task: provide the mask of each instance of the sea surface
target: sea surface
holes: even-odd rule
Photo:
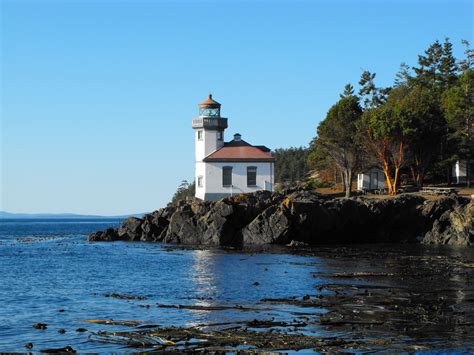
[[[380,265],[373,261],[358,260],[353,254],[333,259],[327,249],[323,256],[290,254],[283,251],[259,253],[217,250],[182,250],[151,243],[88,243],[87,233],[119,225],[121,221],[117,219],[45,219],[29,220],[0,219],[0,351],[26,351],[25,343],[33,343],[32,351],[69,346],[79,351],[92,352],[131,351],[122,345],[97,342],[90,337],[92,333],[101,329],[129,330],[123,326],[106,326],[83,321],[94,319],[137,320],[147,324],[186,326],[253,319],[292,320],[295,314],[291,306],[264,308],[254,311],[242,312],[231,309],[197,310],[158,307],[157,305],[238,305],[251,308],[264,298],[284,298],[309,294],[314,295],[319,285],[325,284],[335,272],[353,272],[377,269]],[[443,257],[465,252],[447,250],[415,249],[399,249],[396,255],[439,255]],[[338,330],[313,327],[305,331],[320,336],[338,336]],[[460,342],[458,337],[453,349],[468,349],[473,344]],[[139,299],[123,299],[105,296],[114,293],[135,296]],[[32,328],[33,323],[46,323],[48,328],[43,330]],[[421,278],[418,282],[430,287],[432,280]],[[326,313],[325,309],[306,309],[306,312]],[[77,328],[86,328],[85,332],[77,332]],[[468,258],[473,254],[463,255],[463,259]],[[64,328],[65,334],[57,333]]]

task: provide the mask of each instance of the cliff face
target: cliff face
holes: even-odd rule
[[[113,241],[118,240],[175,243],[217,246],[239,246],[265,244],[300,244],[305,243],[311,245],[341,243],[383,243],[398,242],[436,244],[469,245],[474,242],[473,227],[473,207],[469,200],[455,196],[446,197],[435,202],[426,200],[419,196],[405,195],[393,199],[379,200],[358,198],[352,199],[331,199],[314,192],[298,190],[285,195],[266,191],[230,197],[215,202],[193,201],[182,201],[175,207],[167,207],[146,215],[142,219],[130,217],[117,229],[109,229],[88,236],[90,241]]]

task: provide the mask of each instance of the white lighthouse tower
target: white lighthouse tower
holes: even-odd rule
[[[227,122],[227,118],[220,117],[220,112],[221,104],[212,99],[212,94],[209,94],[208,98],[199,104],[199,117],[192,120],[192,126],[195,131],[195,167],[196,197],[204,200],[206,190],[204,185],[208,182],[204,178],[206,174],[206,165],[203,159],[212,153],[224,146],[224,130],[228,127]]]
[[[221,105],[210,96],[198,105],[200,115],[192,120],[192,127],[195,132],[195,174],[196,190],[195,197],[204,200],[216,200],[231,195],[252,192],[260,190],[273,190],[274,176],[274,159],[270,153],[270,149],[264,146],[253,146],[243,140],[240,134],[234,134],[234,140],[224,143],[224,130],[228,127],[227,118],[221,117]]]

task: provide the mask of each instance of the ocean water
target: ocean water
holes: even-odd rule
[[[81,351],[125,351],[120,345],[96,343],[89,340],[89,332],[79,333],[74,330],[82,327],[91,331],[104,329],[103,325],[79,322],[86,319],[138,320],[153,324],[186,326],[231,320],[275,317],[278,312],[261,312],[255,315],[232,311],[209,311],[156,308],[156,304],[237,304],[245,305],[267,297],[285,297],[295,294],[304,294],[312,291],[316,281],[309,272],[301,272],[298,262],[306,262],[308,258],[290,255],[258,254],[253,255],[220,251],[193,250],[165,250],[159,244],[141,243],[88,243],[86,237],[88,233],[119,225],[119,220],[4,220],[0,221],[0,351],[25,351],[24,344],[30,342],[34,344],[33,350],[60,347],[70,345]],[[144,297],[144,300],[125,300],[103,296],[111,293],[117,293]],[[46,330],[33,329],[32,324],[39,322],[49,324]],[[57,333],[59,329],[67,330],[64,334]],[[112,329],[130,329],[118,326]]]
[[[86,234],[119,225],[120,220],[112,219],[95,220],[61,219],[16,220],[0,219],[0,351],[26,351],[24,344],[33,343],[32,351],[69,346],[81,352],[115,352],[132,351],[122,345],[97,342],[89,336],[96,330],[131,330],[127,327],[103,325],[83,322],[90,319],[138,320],[146,324],[185,326],[256,319],[293,320],[302,309],[288,305],[263,306],[259,301],[265,298],[301,297],[306,294],[325,294],[317,286],[333,282],[334,273],[374,270],[386,272],[389,266],[391,278],[382,282],[402,287],[408,286],[405,273],[407,263],[422,273],[410,287],[423,289],[434,285],[431,266],[420,262],[427,255],[438,260],[461,260],[465,264],[471,262],[472,250],[433,249],[406,247],[391,247],[395,251],[377,258],[379,251],[387,251],[385,246],[372,246],[370,257],[359,257],[358,249],[339,249],[332,254],[332,248],[313,255],[294,255],[286,252],[258,253],[217,250],[183,250],[152,243],[88,243]],[[442,280],[444,288],[454,288],[453,297],[460,297],[458,292],[464,292],[462,302],[472,303],[472,288],[467,280],[452,280],[452,285]],[[254,309],[251,311],[162,308],[157,305],[232,306],[238,305]],[[451,330],[440,323],[439,332],[447,332],[445,339],[456,339],[451,348],[464,350],[473,344],[464,342],[466,335],[458,332],[451,337]],[[342,330],[312,325],[305,328],[305,334],[334,337],[344,335]],[[122,299],[104,296],[115,293],[137,296],[143,299]],[[325,314],[325,309],[304,308],[304,313]],[[32,323],[47,323],[47,330],[33,329]],[[390,335],[403,340],[410,337],[402,332]],[[424,334],[424,341],[429,343],[432,335]],[[77,332],[77,328],[86,328],[87,332]],[[405,264],[403,269],[399,268],[400,259]],[[61,329],[65,329],[64,335],[57,332]],[[343,283],[357,281],[336,280]],[[445,347],[446,340],[438,340]],[[383,337],[383,333],[372,336]]]

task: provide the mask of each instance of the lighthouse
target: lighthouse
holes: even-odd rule
[[[274,164],[275,160],[271,154],[270,149],[262,145],[252,145],[243,140],[239,133],[233,134],[233,140],[224,142],[224,133],[228,125],[228,119],[221,116],[221,104],[213,99],[212,94],[198,105],[200,115],[192,120],[192,126],[195,138],[195,172],[196,190],[195,197],[204,200],[216,200],[228,196],[262,190],[273,191],[274,179]]]

